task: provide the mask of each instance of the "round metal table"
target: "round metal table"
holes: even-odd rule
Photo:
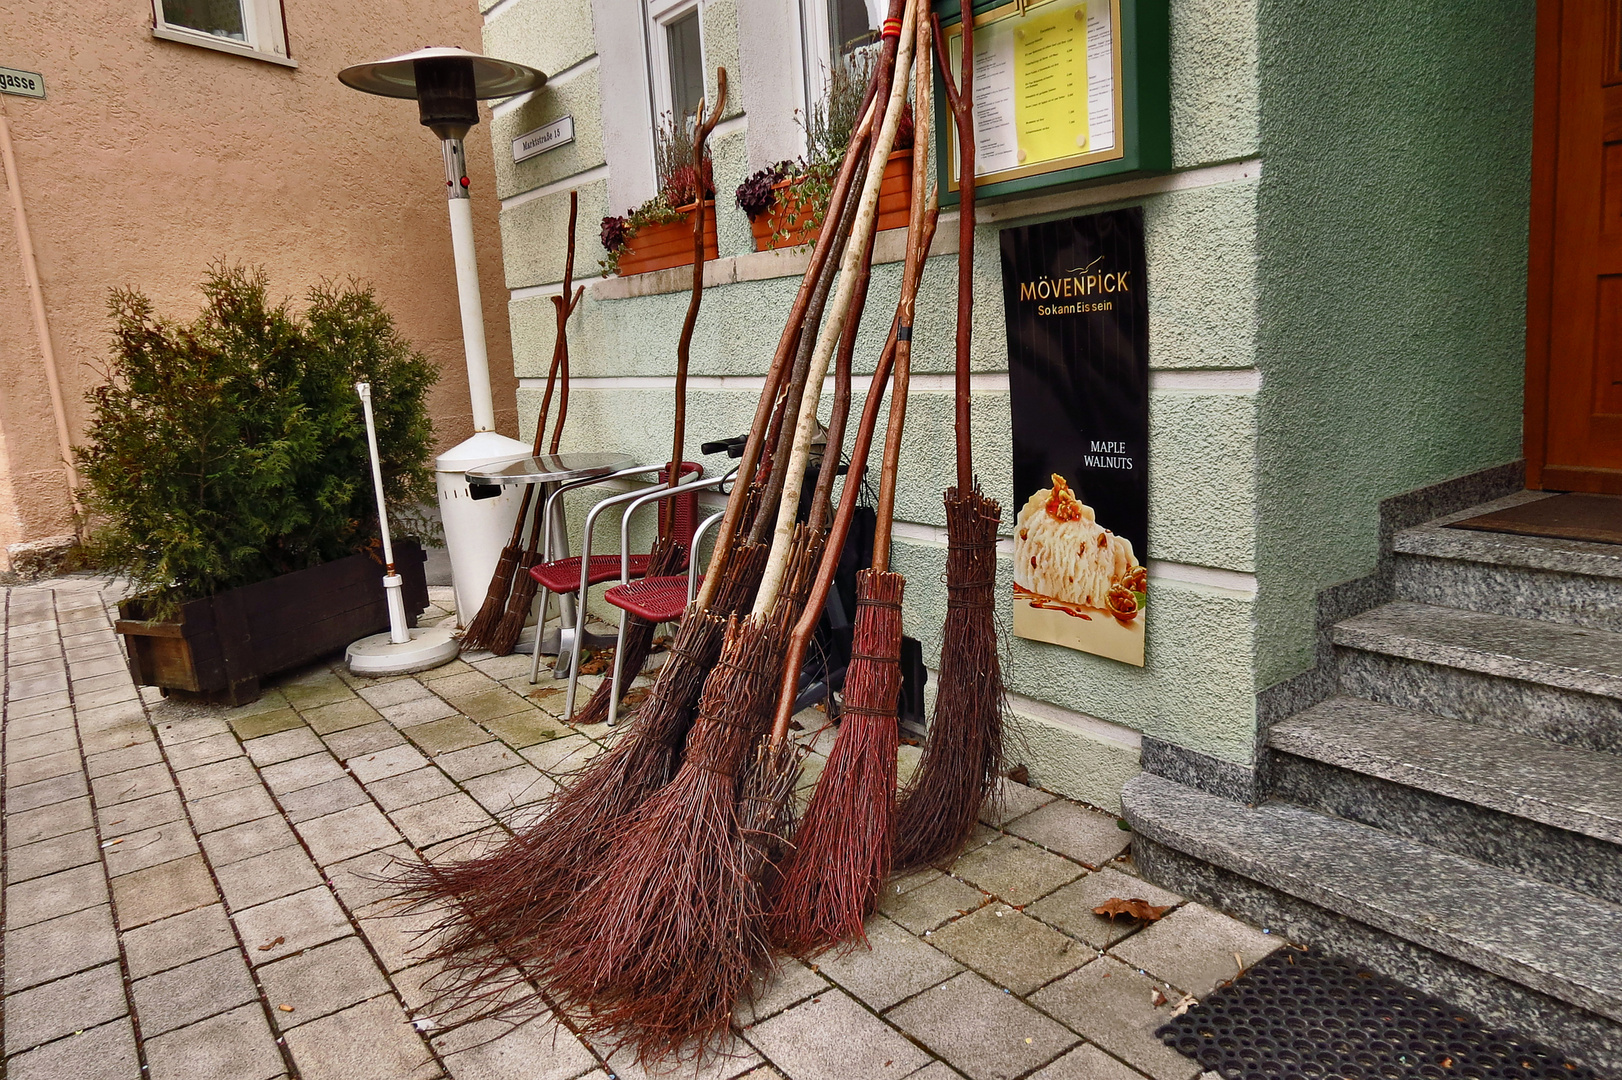
[[[621,452],[542,454],[469,470],[465,474],[470,485],[505,486],[524,484],[541,484],[534,512],[542,513],[547,500],[560,485],[611,477],[619,473],[640,468],[635,458]],[[555,672],[567,672],[576,631],[561,624],[579,623],[582,628],[581,643],[588,648],[602,648],[614,644],[615,637],[583,631],[584,616],[577,620],[574,594],[559,594],[558,599],[561,617],[560,627],[543,635],[538,644],[520,642],[515,651],[526,653],[538,647],[543,655],[557,655]],[[564,509],[561,505],[550,523],[550,556],[555,560],[569,557],[568,532]],[[539,625],[544,625],[545,615],[542,611]]]

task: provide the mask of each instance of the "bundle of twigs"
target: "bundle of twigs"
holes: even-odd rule
[[[573,287],[573,271],[578,203],[578,192],[571,191],[566,259],[561,294],[552,297],[557,321],[553,358],[538,424],[534,453],[540,453],[542,427],[549,413],[554,381],[559,385],[557,421],[553,427],[548,452],[558,453],[568,408],[569,388],[569,358],[567,323],[583,297],[584,287]],[[475,640],[497,655],[508,655],[513,651],[530,613],[538,584],[528,572],[539,559],[545,518],[544,499],[537,500],[527,546],[514,561],[510,574],[513,578],[503,599],[498,602],[499,617]],[[513,551],[536,485],[527,485],[509,552]],[[497,583],[501,576],[499,568],[479,617],[484,617],[497,593]],[[475,641],[471,627],[464,640]],[[542,611],[539,622],[544,625],[546,615]],[[540,631],[537,626],[537,648]]]
[[[908,390],[913,317],[919,278],[932,234],[932,216],[926,207],[931,25],[918,19],[915,95],[918,132],[914,150],[914,185],[903,286],[897,310],[892,395],[882,465],[872,568],[858,575],[853,649],[845,681],[841,728],[772,895],[771,936],[781,946],[799,952],[815,951],[846,939],[864,939],[862,923],[875,907],[891,865],[898,742],[896,708],[900,690],[901,604],[905,579],[888,569],[891,527]],[[785,696],[780,692],[774,735],[786,725]],[[843,503],[854,506],[854,485],[847,485]],[[822,578],[832,579],[832,562],[825,558]]]
[[[972,467],[969,376],[971,339],[975,198],[975,145],[973,129],[973,18],[963,19],[961,73],[954,84],[943,48],[939,53],[948,102],[957,130],[961,203],[955,372],[956,483],[944,496],[948,535],[947,572],[948,602],[935,710],[922,759],[899,804],[895,859],[898,870],[952,862],[968,841],[985,800],[993,796],[1002,764],[1003,725],[1006,701],[1000,666],[995,615],[996,547],[1001,506],[983,493]]]
[[[694,250],[690,299],[678,342],[672,455],[667,470],[667,486],[674,488],[681,482],[685,450],[686,392],[691,344],[702,299],[706,252],[704,238],[706,203],[701,192],[693,219]],[[626,612],[620,616],[628,620],[622,646],[615,658],[622,692],[628,692],[646,662],[653,641],[655,624]],[[650,555],[647,577],[671,575],[684,558],[697,553],[683,552],[675,540],[676,498],[667,498],[662,503],[658,541]],[[720,67],[717,80],[717,101],[707,114],[701,102],[692,142],[692,163],[695,176],[702,176],[707,141],[725,108],[727,96],[726,70]],[[583,709],[578,711],[571,721],[584,726],[608,720],[614,681],[606,676]]]

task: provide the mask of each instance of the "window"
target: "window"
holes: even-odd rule
[[[705,91],[705,83],[700,8],[694,0],[648,0],[650,69],[656,122],[666,115],[690,117],[696,114]]]
[[[191,44],[295,67],[297,63],[288,57],[280,0],[153,0],[154,18],[153,35],[161,39]]]
[[[850,55],[876,43],[887,6],[884,0],[801,0],[805,75],[806,109],[823,95],[830,75],[836,63],[844,62]]]

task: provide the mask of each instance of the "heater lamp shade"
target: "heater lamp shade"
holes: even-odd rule
[[[471,68],[473,97],[480,100],[515,95],[539,89],[548,78],[543,72],[521,64],[488,57],[459,48],[435,47],[420,50],[377,62],[354,65],[339,72],[338,79],[354,89],[374,94],[405,99],[418,99],[420,95],[418,81],[419,61],[465,61],[466,65],[423,65],[427,68],[449,66],[465,70]]]

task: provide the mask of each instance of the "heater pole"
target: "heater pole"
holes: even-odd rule
[[[476,259],[473,220],[462,138],[449,138],[442,141],[447,180],[447,191],[453,250],[473,422],[476,431],[494,431],[495,421],[482,307],[482,298]]]

